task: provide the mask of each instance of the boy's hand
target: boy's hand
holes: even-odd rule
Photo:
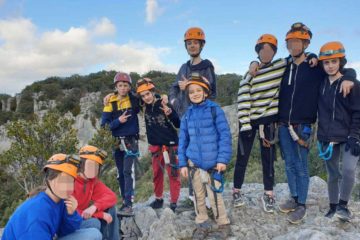
[[[108,103],[109,105],[109,102],[110,98],[115,94],[111,93],[109,94],[108,94],[104,97],[103,102],[103,103],[105,107]]]
[[[185,178],[188,178],[188,168],[187,167],[183,167],[179,170],[181,171],[181,175]]]
[[[186,85],[189,80],[187,79],[183,76],[182,77],[182,81],[178,81],[179,86],[180,88],[180,90],[184,91],[186,89]]]
[[[164,113],[167,117],[168,116],[172,113],[172,109],[167,106],[167,105],[162,102],[161,103],[162,107],[159,108],[164,112]]]
[[[103,215],[103,220],[104,220],[108,223],[106,224],[110,224],[113,220],[112,216],[108,213],[104,212]]]
[[[249,74],[253,77],[255,77],[257,75],[257,71],[259,66],[259,63],[255,61],[254,61],[250,64],[249,69]]]
[[[69,196],[68,198],[64,200],[65,206],[66,204],[67,213],[70,215],[72,215],[75,211],[77,209],[78,203],[74,196],[70,195],[72,196]]]
[[[96,206],[93,205],[89,207],[84,210],[81,215],[84,218],[82,219],[87,219],[91,218],[96,211],[97,210]]]
[[[168,104],[169,102],[168,96],[166,94],[162,94],[161,97],[163,105],[164,104]]]
[[[314,57],[315,58],[311,58],[309,61],[310,68],[311,66],[312,68],[317,66],[318,62],[318,59]]]
[[[353,82],[348,80],[344,80],[341,84],[340,89],[340,93],[342,92],[343,94],[344,99],[350,92],[354,85],[354,83]]]
[[[131,114],[127,115],[126,116],[127,112],[126,110],[118,119],[119,119],[120,123],[124,123],[127,122],[128,118],[132,115]]]
[[[222,172],[225,171],[227,166],[225,166],[227,165],[222,163],[218,163],[217,162],[216,169],[218,172]]]

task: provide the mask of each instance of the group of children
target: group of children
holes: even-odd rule
[[[289,223],[300,223],[306,216],[306,202],[309,184],[308,159],[310,144],[313,135],[312,126],[318,118],[318,135],[319,156],[326,161],[330,207],[326,217],[336,216],[345,221],[351,220],[351,213],[347,206],[354,183],[356,166],[360,153],[360,85],[353,70],[343,68],[346,62],[344,46],[338,42],[327,43],[320,50],[319,56],[304,52],[311,42],[312,34],[308,27],[301,23],[294,23],[285,38],[290,57],[273,61],[277,48],[277,38],[270,34],[261,35],[254,48],[261,63],[254,61],[240,83],[238,94],[238,111],[239,123],[238,148],[234,174],[233,202],[235,207],[243,206],[245,202],[241,189],[254,139],[257,132],[259,137],[263,170],[264,193],[261,198],[265,212],[275,212],[274,175],[275,146],[278,141],[284,162],[291,198],[278,206],[280,211],[288,214]],[[184,41],[190,60],[181,66],[168,97],[159,94],[153,81],[147,78],[138,79],[135,92],[130,91],[133,85],[129,74],[120,71],[114,78],[115,93],[106,96],[101,125],[108,126],[117,142],[113,152],[118,172],[118,178],[123,204],[118,211],[120,215],[131,216],[135,185],[134,164],[139,154],[139,132],[138,113],[143,110],[149,147],[152,157],[153,179],[155,200],[149,205],[155,209],[163,207],[164,171],[168,173],[170,184],[170,208],[175,212],[180,191],[180,174],[189,180],[189,195],[193,195],[197,226],[192,239],[203,239],[208,236],[224,239],[230,234],[230,224],[222,196],[224,179],[223,174],[232,157],[232,140],[229,126],[224,111],[213,100],[216,96],[216,83],[213,64],[209,61],[201,59],[200,54],[205,44],[205,33],[199,28],[191,28],[184,34]],[[116,195],[96,178],[104,156],[102,151],[92,146],[87,146],[80,150],[80,163],[67,155],[52,157],[45,167],[46,172],[57,170],[57,176],[46,174],[47,190],[27,201],[14,213],[5,230],[5,239],[18,239],[14,233],[27,234],[32,228],[35,217],[29,219],[29,228],[20,227],[15,223],[23,216],[24,209],[40,201],[59,206],[58,222],[49,234],[57,233],[60,237],[67,234],[88,234],[92,230],[115,237],[117,218],[115,214]],[[75,177],[75,192],[71,196],[72,189],[68,188],[63,196],[58,188],[65,182],[55,180],[64,174],[69,182]],[[209,199],[218,227],[213,227],[207,213],[205,198]],[[341,172],[339,165],[341,160],[343,164]],[[91,233],[94,240],[98,235]],[[77,166],[81,172],[76,175]],[[72,225],[70,229],[61,228]]]
[[[43,169],[45,176],[44,183],[46,184],[34,190],[26,201],[17,208],[6,225],[2,238],[2,240],[40,239],[47,240],[56,238],[60,240],[74,240],[78,239],[99,240],[103,239],[116,240],[120,239],[119,230],[119,221],[116,214],[116,209],[117,199],[116,194],[102,183],[98,176],[102,164],[107,155],[106,152],[94,146],[86,145],[79,150],[79,157],[73,155],[59,154],[53,155],[47,162]]]

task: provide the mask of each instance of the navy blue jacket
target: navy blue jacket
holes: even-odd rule
[[[297,65],[293,63],[287,66],[283,78],[281,82],[279,98],[279,121],[288,123],[288,122],[296,124],[303,123],[311,124],[316,122],[319,91],[321,83],[326,76],[326,74],[320,64],[312,68],[309,64],[307,60],[304,60],[301,64]],[[344,73],[346,80],[356,80],[356,72],[352,69],[347,69]]]
[[[154,104],[145,104],[145,117],[146,133],[149,144],[154,145],[160,145],[173,146],[178,145],[178,137],[176,128],[180,128],[180,121],[178,116],[175,110],[169,105],[173,112],[168,116],[165,115],[163,111],[160,107],[162,107],[161,103],[161,99],[157,98]]]
[[[181,91],[178,84],[179,81],[182,81],[182,76],[188,79],[190,78],[192,72],[198,72],[202,76],[206,77],[209,81],[211,86],[211,93],[210,98],[215,99],[216,97],[216,79],[214,71],[214,66],[209,60],[205,59],[200,62],[200,63],[195,65],[191,65],[190,60],[181,66],[178,73],[175,81],[170,89],[169,95],[169,99],[180,118],[181,118],[187,109],[190,104],[188,97],[185,91]]]
[[[202,169],[207,170],[215,167],[217,163],[222,163],[227,164],[231,161],[232,149],[231,133],[224,111],[217,104],[209,100],[207,100],[202,103],[190,106],[181,120],[178,153],[179,163],[179,167],[183,167],[187,166],[187,162],[189,159],[198,167]],[[215,116],[213,116],[212,109],[213,107],[215,110]]]
[[[101,125],[102,126],[108,125],[109,126],[113,136],[115,137],[134,136],[139,134],[139,125],[138,118],[137,114],[138,114],[140,110],[139,103],[139,99],[130,92],[129,95],[131,105],[129,108],[119,109],[117,107],[117,96],[115,95],[110,98],[109,104],[105,106],[102,114]],[[120,123],[118,118],[127,110],[127,114],[132,114],[125,123]],[[116,109],[113,109],[114,107],[115,105]],[[111,104],[114,102],[116,104]]]
[[[320,88],[320,95],[318,103],[318,116],[319,120],[318,127],[318,140],[325,142],[345,142],[349,135],[360,140],[360,82],[356,81],[354,82],[354,86],[349,94],[344,98],[342,93],[339,92],[340,85],[344,78],[344,77],[337,80],[330,85],[328,78],[326,77],[323,81]]]

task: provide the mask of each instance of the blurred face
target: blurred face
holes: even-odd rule
[[[322,61],[323,65],[323,67],[326,73],[330,76],[336,75],[339,71],[340,67],[340,59],[338,58],[332,58],[334,59],[330,59],[324,60]]]
[[[149,91],[151,90],[147,90],[140,93],[140,95],[142,100],[147,104],[151,104],[153,103],[155,98],[153,92]]]
[[[97,177],[99,172],[99,164],[97,162],[88,159],[88,160],[85,161],[84,168],[84,174],[86,178],[91,179]]]
[[[307,47],[308,45],[308,43],[304,43],[303,40],[299,39],[291,39],[287,40],[287,48],[289,52],[292,57],[299,57]]]
[[[264,44],[262,48],[259,52],[259,57],[261,62],[265,64],[270,63],[272,60],[275,54],[274,50],[273,49],[268,43]]]
[[[73,193],[74,189],[74,178],[66,173],[62,172],[54,179],[53,180],[49,180],[49,183],[53,191],[56,195],[62,199],[66,199]]]
[[[189,94],[189,98],[191,102],[197,104],[195,103],[200,103],[205,100],[205,99],[207,96],[207,94],[202,87],[196,84],[191,84],[188,88]]]
[[[199,40],[189,39],[191,40],[186,40],[186,47],[187,51],[190,56],[195,57],[198,55],[199,55],[201,47],[201,41]]]
[[[121,97],[125,97],[128,93],[130,90],[131,89],[129,84],[127,82],[123,82],[119,81],[121,82],[117,82],[115,87],[118,93]]]

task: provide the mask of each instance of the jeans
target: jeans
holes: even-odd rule
[[[107,222],[103,220],[101,220],[101,232],[103,236],[103,240],[119,240],[120,238],[119,228],[120,228],[119,220],[116,213],[116,209],[117,208],[113,207],[105,211],[108,213],[112,216],[113,221],[109,224],[107,224]]]
[[[73,233],[67,235],[57,239],[60,240],[85,240],[83,239],[90,240],[102,240],[102,235],[100,231],[100,225],[101,225],[99,220],[94,218],[89,218],[91,219],[84,220],[81,225],[79,229]]]
[[[289,189],[292,197],[298,197],[298,203],[305,205],[307,197],[309,185],[308,155],[309,149],[300,145],[292,139],[287,125],[280,124],[279,129],[279,133],[280,147],[282,154],[285,161],[285,166]],[[293,126],[295,131],[300,138],[306,142],[310,142],[310,136],[309,129],[311,130],[311,124],[298,124],[300,125]]]

